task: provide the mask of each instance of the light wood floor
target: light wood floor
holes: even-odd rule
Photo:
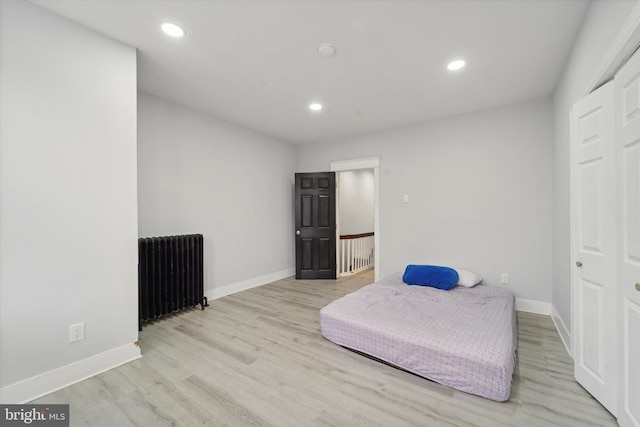
[[[510,401],[499,403],[460,392],[366,358],[327,341],[319,333],[319,311],[324,305],[373,281],[371,272],[336,281],[300,281],[290,278],[213,301],[205,311],[194,309],[148,325],[140,334],[143,358],[38,399],[32,403],[70,403],[71,426],[161,426],[165,425],[258,426],[555,426],[616,426],[616,420],[574,381],[572,374],[573,365],[549,317],[518,312],[518,339],[517,364]]]

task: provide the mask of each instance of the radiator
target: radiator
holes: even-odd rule
[[[170,314],[186,308],[201,305],[203,311],[208,299],[204,296],[203,267],[203,236],[201,234],[145,238],[140,238],[138,242],[139,248],[139,331],[144,322]]]

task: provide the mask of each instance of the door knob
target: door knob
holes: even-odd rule
[[[296,233],[296,235],[300,235],[301,234],[300,230],[297,230]]]
[[[576,264],[577,267],[582,267],[583,264],[581,263],[583,262],[577,261]]]
[[[636,291],[640,291],[640,282],[639,282],[635,284],[635,287]]]

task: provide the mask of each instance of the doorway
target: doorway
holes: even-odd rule
[[[374,268],[375,245],[374,240],[375,236],[374,227],[374,174],[373,169],[359,169],[348,171],[341,171],[336,174],[337,192],[336,203],[337,237],[339,243],[336,249],[338,256],[337,269],[339,277],[348,276]]]
[[[379,167],[380,159],[379,157],[368,158],[330,162],[330,171],[338,173],[347,172],[356,172],[366,170],[372,171],[373,175],[373,248],[373,258],[374,280],[379,280],[380,276],[380,261],[381,257],[380,234],[380,223],[379,219],[380,201],[379,193],[380,183]],[[336,261],[339,265],[339,259],[341,252],[341,239],[336,238]],[[342,190],[339,185],[338,194]],[[340,218],[337,223],[340,224]]]

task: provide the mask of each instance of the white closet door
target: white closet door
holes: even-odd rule
[[[614,91],[613,82],[609,82],[575,104],[572,110],[571,168],[572,172],[571,207],[573,271],[573,345],[575,360],[575,376],[578,382],[615,415],[617,411],[617,335],[616,324],[618,316],[616,310],[617,299],[616,268],[615,187],[614,114]]]
[[[619,363],[620,369],[620,386],[618,419],[620,426],[640,426],[640,51],[636,53],[615,76],[616,146],[618,205],[618,277],[620,301],[619,335],[620,345]]]

